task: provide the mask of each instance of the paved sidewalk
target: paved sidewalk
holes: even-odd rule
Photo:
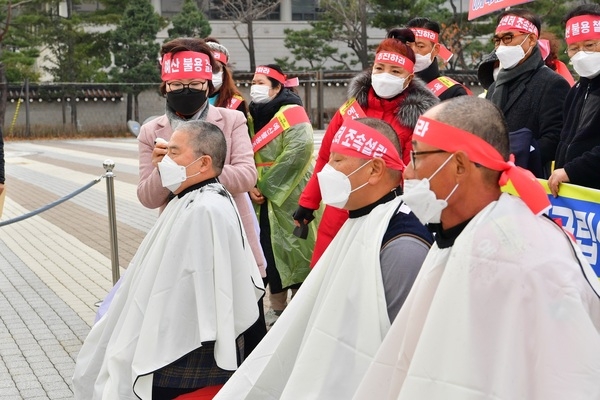
[[[77,354],[93,323],[96,311],[94,304],[105,296],[112,286],[111,261],[106,189],[106,180],[102,180],[88,190],[60,205],[31,218],[0,228],[0,400],[73,399],[71,380]],[[5,142],[6,171],[6,200],[1,222],[22,215],[71,193],[104,174],[103,161],[109,158],[115,162],[115,186],[120,266],[127,266],[144,236],[157,219],[157,211],[144,208],[137,199],[136,190],[138,178],[137,139],[105,139]],[[316,132],[315,143],[318,150],[323,132]]]
[[[96,310],[94,303],[103,298],[112,286],[106,190],[106,183],[104,179],[91,188],[70,200],[37,216],[0,228],[0,398],[4,400],[21,399],[73,399],[71,382],[76,356],[93,322]],[[19,216],[61,198],[104,174],[103,161],[110,157],[115,163],[115,185],[120,264],[126,267],[146,233],[156,220],[157,211],[144,209],[137,200],[135,189],[137,182],[137,141],[132,139],[7,142],[5,148],[7,183],[7,194],[2,221]]]

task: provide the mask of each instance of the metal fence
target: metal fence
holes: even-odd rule
[[[113,286],[119,280],[120,276],[118,250],[118,241],[117,226],[116,209],[115,204],[116,200],[114,190],[114,180],[115,176],[113,172],[115,164],[112,160],[108,159],[102,164],[105,170],[105,174],[93,180],[87,184],[55,201],[25,214],[8,220],[0,221],[0,228],[19,222],[37,215],[50,209],[78,195],[100,182],[103,177],[106,181],[107,195],[107,201],[109,224],[109,237],[111,256],[111,265]]]
[[[134,102],[127,95],[123,84],[76,84],[72,83],[39,85],[28,85],[24,83],[9,85],[4,131],[6,138],[64,137],[79,136],[119,136],[127,134],[127,120],[131,118]],[[299,77],[300,85],[297,89],[315,129],[324,129],[337,109],[346,99],[349,81],[355,76],[357,72],[333,72],[313,71],[287,75]],[[164,113],[166,99],[159,93],[157,82],[143,84],[129,85],[127,89],[139,89],[137,108],[140,121]],[[447,74],[454,79],[471,87],[475,94],[481,93],[482,89],[478,84],[475,71],[468,71],[458,74]],[[250,84],[253,75],[249,73],[235,73],[236,83],[244,97],[249,100]]]

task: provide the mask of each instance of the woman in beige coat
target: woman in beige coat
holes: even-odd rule
[[[266,264],[254,224],[256,218],[247,194],[257,183],[257,172],[254,161],[253,152],[245,116],[238,111],[210,106],[207,100],[208,94],[213,90],[211,68],[216,62],[213,57],[211,48],[201,39],[191,38],[178,38],[162,45],[161,52],[163,81],[160,87],[161,92],[166,98],[166,113],[148,122],[141,127],[138,137],[139,145],[139,165],[140,179],[137,190],[138,199],[145,207],[163,209],[173,196],[169,190],[163,187],[157,166],[167,152],[166,142],[155,142],[158,137],[168,142],[174,130],[179,124],[188,120],[198,119],[213,123],[223,131],[227,146],[227,154],[224,167],[218,179],[232,195],[239,211],[247,238],[262,276],[266,276],[265,270]],[[245,354],[249,354],[266,332],[261,298],[259,305],[261,317],[244,335],[245,343]],[[202,53],[207,55],[211,65],[201,65],[198,57],[194,58],[194,53]],[[185,51],[185,55],[175,55]],[[196,60],[192,63],[186,63],[190,60]]]
[[[165,114],[150,121],[142,126],[138,137],[139,145],[139,165],[140,179],[137,190],[138,199],[146,207],[163,209],[172,196],[171,192],[162,186],[157,166],[167,152],[165,144],[154,142],[158,137],[168,141],[177,124],[193,119],[203,119],[216,125],[223,131],[227,144],[227,156],[222,174],[218,177],[221,182],[233,196],[241,216],[243,224],[258,265],[263,275],[265,266],[259,241],[254,228],[253,211],[246,200],[247,192],[256,185],[257,173],[254,163],[252,148],[244,115],[234,110],[229,110],[210,106],[206,100],[207,94],[212,88],[212,81],[201,79],[182,79],[163,81],[159,90],[167,97]],[[213,64],[212,51],[201,39],[189,38],[179,38],[163,44],[161,51],[161,57],[168,53],[175,54],[182,51],[191,51],[207,54]],[[174,93],[171,87],[174,82],[183,84],[183,89],[178,93]],[[198,90],[193,86],[199,83]]]

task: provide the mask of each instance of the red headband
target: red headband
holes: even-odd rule
[[[439,42],[439,36],[437,32],[428,29],[422,28],[410,28],[414,34],[416,36],[415,37],[424,39],[437,43]]]
[[[420,116],[415,128],[413,138],[414,139],[451,153],[464,150],[470,160],[493,170],[503,172],[498,183],[503,186],[510,180],[519,196],[536,215],[543,213],[551,206],[545,190],[530,171],[514,165],[512,154],[510,161],[506,162],[498,151],[483,139],[471,133],[429,118]]]
[[[582,15],[580,16],[574,17],[568,20],[566,25],[565,38],[567,44],[569,45],[580,41],[600,39],[600,16],[592,15]]]
[[[207,54],[191,51],[182,51],[174,54],[169,52],[163,56],[161,63],[161,77],[163,81],[167,81],[185,79],[201,79],[212,80],[212,69],[209,56]]]
[[[439,51],[438,55],[443,59],[445,63],[449,62],[449,61],[453,56],[453,54],[445,45],[441,44],[440,45]]]
[[[212,53],[214,59],[226,65],[227,65],[228,61],[228,58],[226,54],[222,52],[216,51],[213,50]]]
[[[551,49],[550,41],[547,39],[539,39],[538,41],[538,45],[540,49],[541,55],[544,60],[549,56]]]
[[[354,157],[366,159],[381,158],[385,161],[387,167],[396,170],[403,171],[405,167],[396,149],[390,140],[376,130],[353,119],[347,118],[343,123],[335,135],[331,145],[330,152],[345,154]]]
[[[265,66],[257,66],[254,74],[262,74],[274,79],[280,83],[285,87],[291,87],[298,86],[299,82],[298,78],[287,79],[286,75],[283,74],[272,68]]]
[[[393,64],[401,67],[408,71],[409,73],[413,73],[414,69],[414,63],[408,58],[401,54],[393,52],[383,51],[376,53],[375,62]]]
[[[514,30],[525,33],[530,33],[538,36],[538,29],[533,23],[526,19],[515,15],[505,15],[500,21],[496,29],[495,33],[497,33],[505,31]]]

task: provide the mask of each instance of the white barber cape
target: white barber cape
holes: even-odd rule
[[[487,206],[464,229],[451,248],[441,249],[436,245],[430,250],[411,291],[353,399],[452,400],[600,400],[600,307],[598,279],[577,246],[572,247],[563,230],[545,218],[534,216],[521,200],[504,193],[498,201]]]
[[[228,370],[237,369],[236,338],[258,319],[257,301],[263,293],[262,281],[249,245],[246,240],[238,213],[229,195],[220,183],[211,183],[171,201],[140,245],[107,312],[93,327],[82,347],[77,359],[73,380],[75,398],[83,400],[108,399],[113,400],[150,399],[152,390],[152,373],[200,347],[202,342],[215,341],[215,358],[219,367]]]
[[[347,220],[328,247],[282,315],[264,338],[216,396],[215,400],[229,399],[234,400],[248,399],[261,400],[288,399],[292,400],[331,399],[349,399],[354,392],[390,326],[381,273],[379,257],[381,242],[391,217],[401,201],[397,198],[375,208],[366,216]]]

